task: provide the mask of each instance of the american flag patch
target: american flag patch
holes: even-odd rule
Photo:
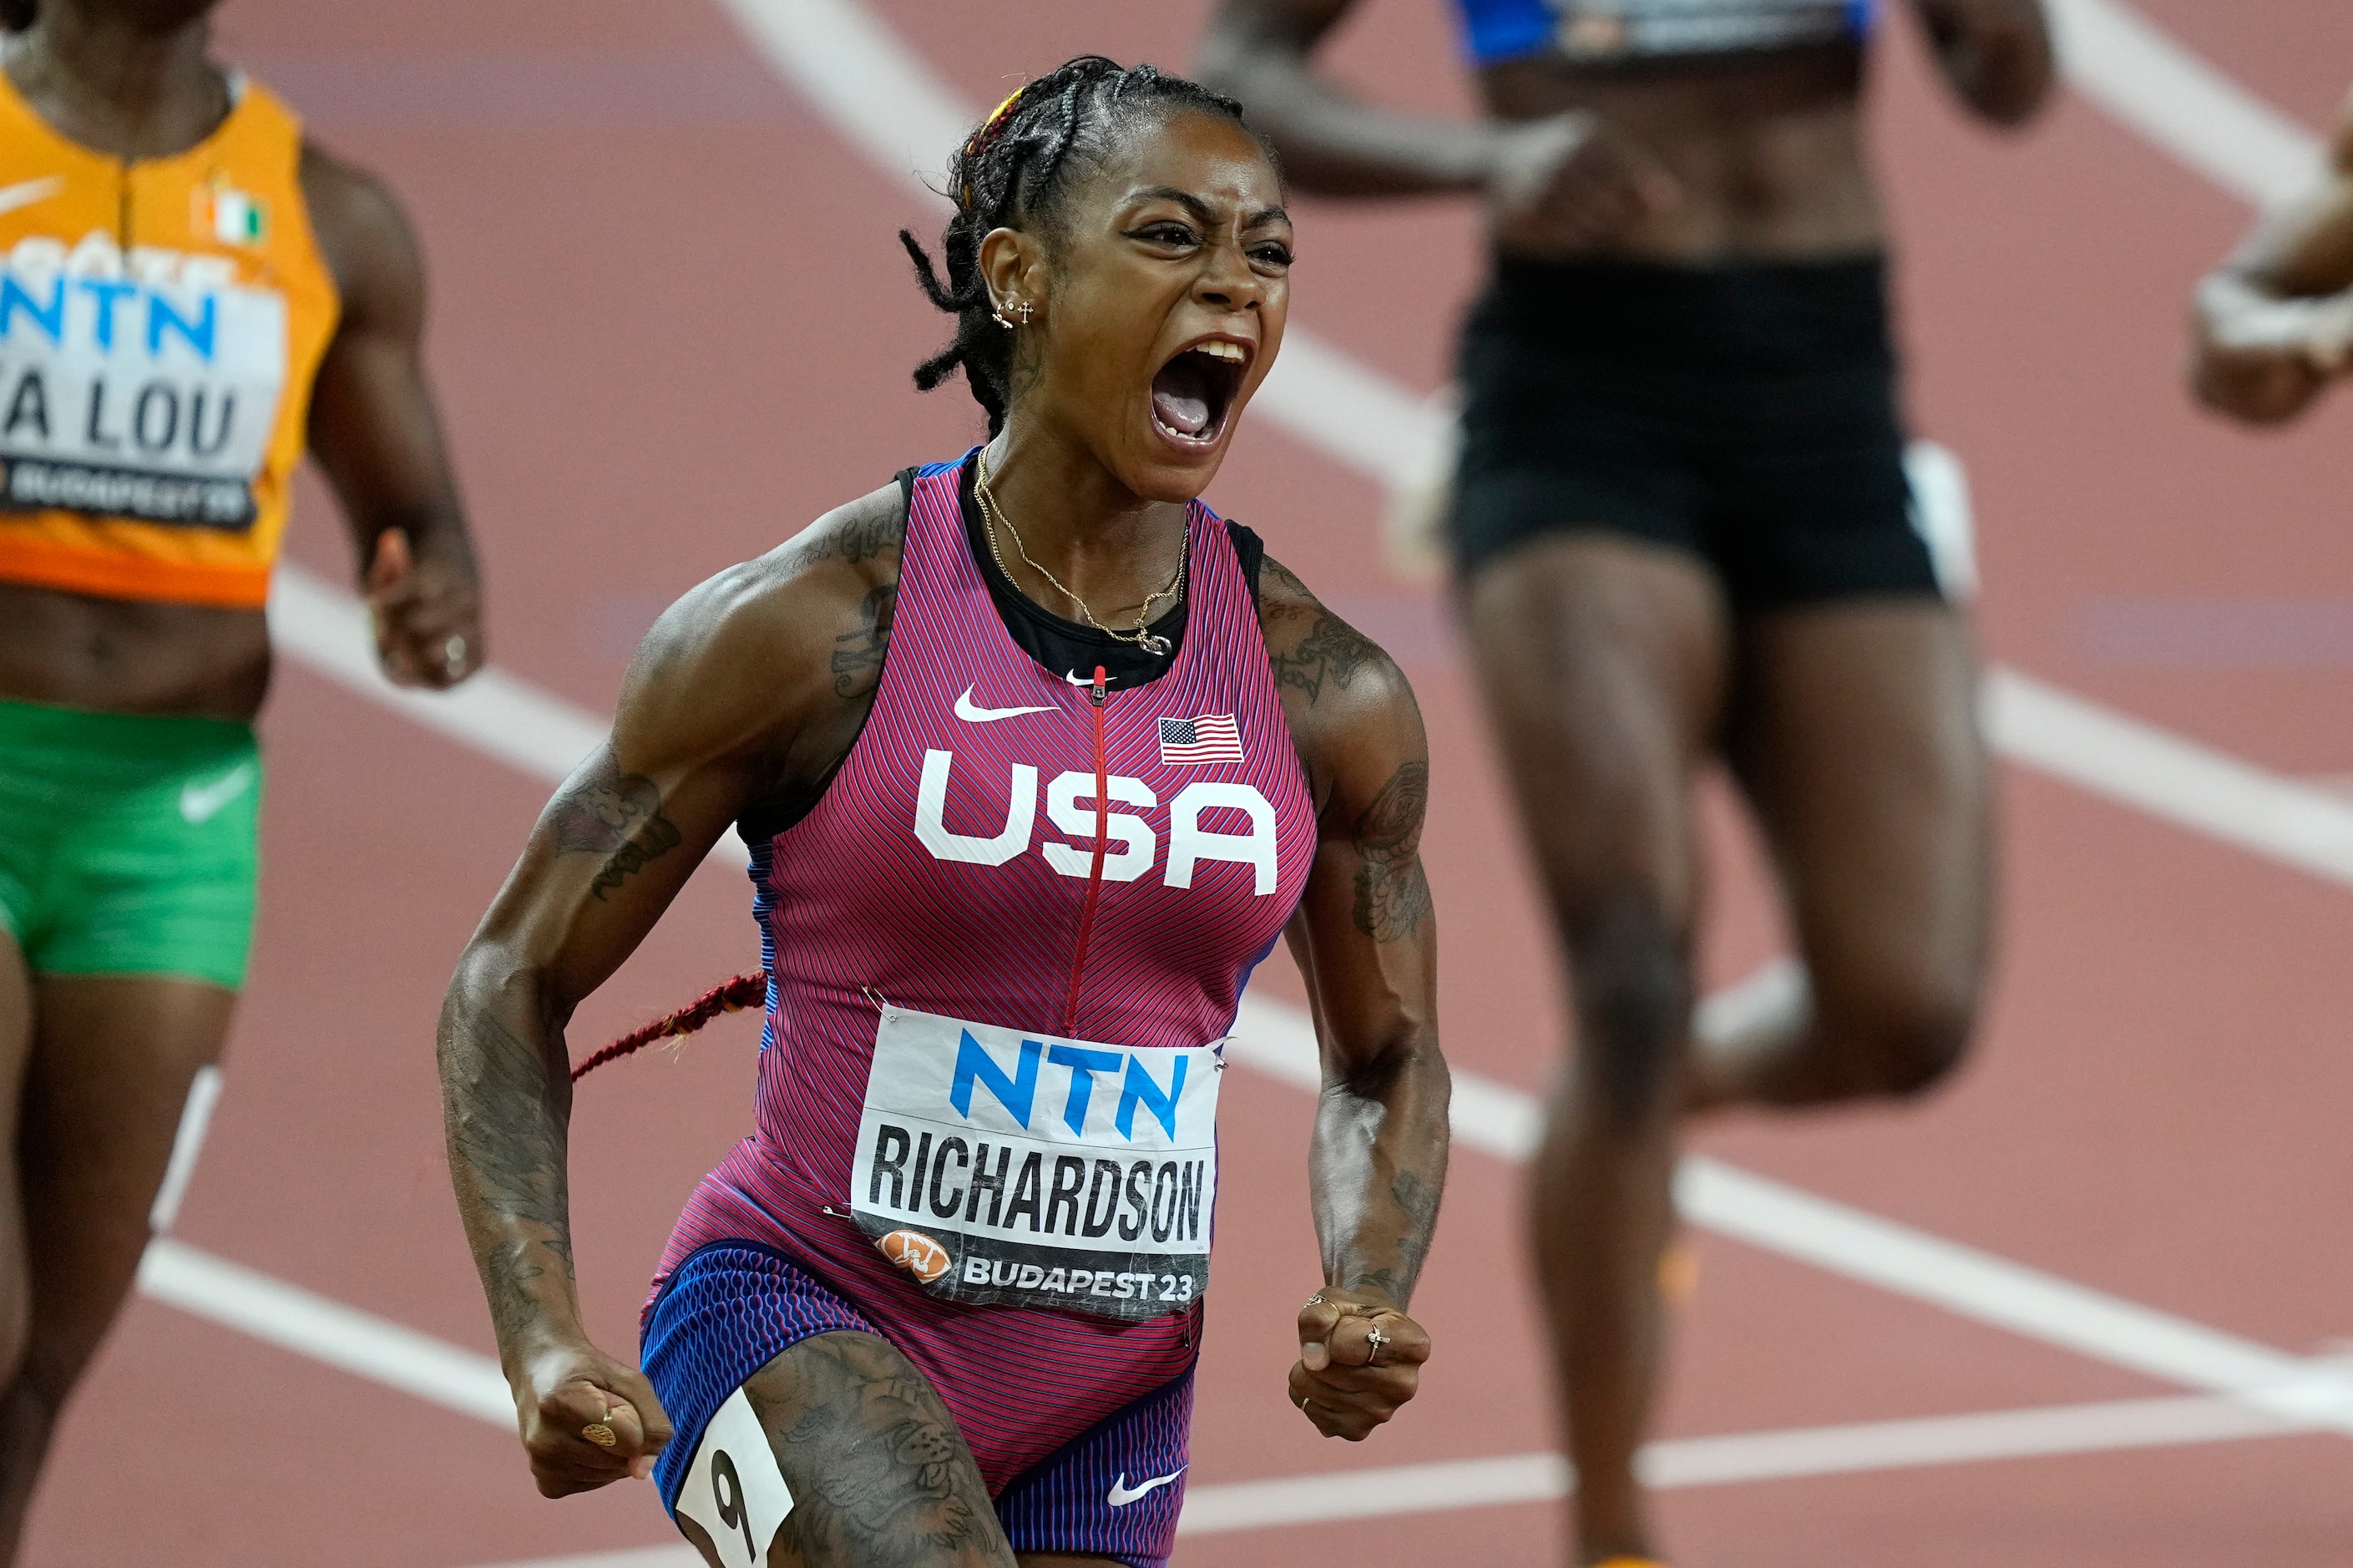
[[[1223,763],[1239,763],[1245,762],[1233,714],[1207,714],[1187,719],[1159,718],[1160,761],[1166,766],[1200,765]]]

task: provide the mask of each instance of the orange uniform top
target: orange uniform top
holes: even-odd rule
[[[0,75],[0,581],[111,597],[238,607],[261,607],[285,527],[292,470],[303,452],[311,385],[339,315],[339,295],[311,231],[299,178],[301,129],[291,110],[259,85],[238,80],[230,114],[200,145],[173,158],[125,161],[72,142],[47,126]]]

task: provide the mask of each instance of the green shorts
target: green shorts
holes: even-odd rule
[[[219,720],[113,714],[0,700],[0,919],[36,974],[171,975],[239,989],[247,971],[255,906],[262,759],[250,726]]]

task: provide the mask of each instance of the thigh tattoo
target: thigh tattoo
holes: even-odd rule
[[[968,1563],[1012,1568],[1013,1560],[976,1466],[939,1395],[896,1349],[869,1335],[836,1331],[805,1341],[756,1374],[750,1386],[755,1403],[768,1412],[776,1451],[797,1500],[778,1540],[798,1549],[795,1560],[815,1568],[912,1568]]]

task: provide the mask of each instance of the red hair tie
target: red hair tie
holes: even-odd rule
[[[575,1082],[597,1067],[635,1052],[660,1038],[687,1036],[700,1029],[719,1015],[765,1004],[768,982],[765,972],[754,972],[732,978],[683,1008],[629,1034],[591,1055],[572,1069],[571,1079]]]

